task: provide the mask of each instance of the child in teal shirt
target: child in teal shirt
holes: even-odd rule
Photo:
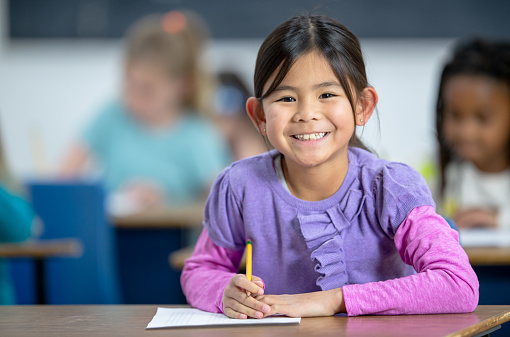
[[[29,203],[20,197],[10,193],[0,185],[0,243],[11,242],[18,242],[26,240],[31,236],[32,224],[34,217],[33,211]],[[0,305],[15,304],[15,299],[14,290],[10,278],[8,264],[6,259],[0,259]]]
[[[181,204],[192,203],[205,194],[205,190],[212,181],[216,173],[220,172],[228,162],[229,156],[221,134],[206,121],[193,113],[185,113],[174,123],[155,130],[149,130],[134,119],[120,103],[112,102],[103,109],[99,115],[86,130],[82,140],[94,155],[103,170],[102,174],[107,188],[112,191],[120,190],[125,187],[127,182],[149,184],[151,180],[163,194],[166,202],[173,206]]]
[[[205,196],[216,175],[231,161],[226,142],[210,121],[203,116],[210,110],[212,88],[210,79],[201,62],[201,50],[205,40],[204,25],[197,15],[190,12],[174,12],[145,17],[133,25],[127,33],[122,94],[121,100],[108,105],[89,126],[79,141],[71,150],[60,170],[62,176],[81,174],[90,161],[100,169],[107,189],[120,199],[141,209],[156,204],[166,204],[172,206],[200,202]]]

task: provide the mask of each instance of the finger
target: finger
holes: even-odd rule
[[[262,288],[256,284],[248,280],[245,275],[240,275],[240,277],[236,277],[234,280],[234,284],[238,287],[244,290],[254,294],[260,294],[260,296],[264,292]]]
[[[240,313],[232,309],[227,307],[228,308],[224,308],[224,314],[228,317],[236,319],[247,319],[248,317],[246,314]]]
[[[264,313],[258,310],[256,310],[243,304],[236,301],[235,301],[231,307],[234,311],[247,315],[248,317],[257,318],[262,318],[264,317]]]
[[[264,317],[264,313],[259,310],[257,310],[237,301],[238,300],[236,300],[232,298],[225,298],[223,304],[224,308],[229,308],[235,311],[235,312],[243,314],[248,316],[249,317],[258,318],[262,318]],[[269,307],[265,310],[269,309]]]
[[[265,290],[265,284],[264,282],[260,277],[256,276],[252,276],[252,282],[256,284],[261,288],[264,290]],[[264,294],[262,293],[263,294],[258,294],[260,295]]]
[[[237,292],[232,294],[231,293],[231,298],[237,302],[245,306],[261,312],[263,313],[267,313],[271,311],[270,306],[257,300],[253,297],[248,296],[246,293],[242,292]]]

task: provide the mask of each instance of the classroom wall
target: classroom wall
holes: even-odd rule
[[[51,174],[69,145],[73,141],[100,106],[119,93],[122,53],[122,40],[29,40],[10,42],[5,38],[6,14],[5,0],[0,0],[0,116],[0,129],[7,160],[11,169],[16,176],[23,178]],[[383,158],[406,162],[417,168],[425,160],[431,158],[434,152],[434,104],[438,76],[445,57],[453,41],[449,39],[361,39],[367,63],[369,81],[379,92],[378,116],[380,124],[375,117],[362,132],[362,136]],[[211,42],[207,50],[207,59],[215,69],[234,69],[239,71],[250,85],[257,51],[262,40],[257,39],[245,40],[218,39]]]

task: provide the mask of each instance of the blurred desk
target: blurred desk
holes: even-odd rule
[[[469,258],[470,264],[476,266],[489,265],[493,266],[498,265],[510,265],[510,247],[463,247]]]
[[[35,282],[37,298],[37,304],[46,304],[45,287],[45,259],[59,257],[80,257],[83,251],[81,242],[78,239],[70,238],[68,239],[42,240],[27,241],[18,243],[4,243],[0,244],[0,258],[30,258],[34,260],[35,270]]]
[[[380,337],[445,336],[455,337],[482,336],[498,328],[504,323],[510,320],[510,306],[478,306],[474,313],[458,314],[382,316],[334,317],[303,318],[300,324],[253,326],[223,326],[204,328],[178,328],[146,330],[146,327],[156,312],[157,305],[81,305],[77,306],[0,306],[0,331],[7,336],[133,336],[168,336],[172,335],[187,336],[223,336],[227,337],[244,335],[254,337],[262,336],[266,337],[291,335],[295,337],[308,336],[376,336]],[[167,307],[178,307],[180,306],[163,305]]]
[[[183,269],[185,260],[189,258],[192,254],[194,249],[194,246],[188,246],[173,252],[168,256],[170,266],[176,270],[181,270]]]
[[[471,265],[478,266],[489,265],[493,266],[498,265],[510,265],[510,247],[463,247],[469,258]],[[189,246],[176,251],[169,255],[169,263],[175,270],[182,270],[184,265],[184,261],[192,255],[194,248],[193,246]],[[241,269],[244,268],[245,261],[244,256],[241,265]]]
[[[194,246],[188,246],[173,252],[169,255],[168,259],[170,266],[176,270],[181,270],[183,269],[185,260],[189,258],[192,254],[194,249]],[[240,265],[240,270],[244,270],[246,265],[246,257],[244,253]]]
[[[197,204],[189,206],[172,208],[168,207],[155,207],[125,216],[112,216],[111,221],[117,228],[128,229],[134,228],[139,229],[145,229],[156,228],[160,229],[165,228],[200,228],[203,218],[204,208],[204,204]]]
[[[204,210],[204,203],[181,207],[154,207],[124,216],[111,216],[111,223],[115,226],[117,242],[117,252],[119,264],[119,273],[122,284],[123,297],[124,303],[137,304],[155,304],[160,303],[185,304],[186,300],[180,286],[180,271],[170,268],[167,261],[168,255],[177,250],[194,243],[201,228]]]

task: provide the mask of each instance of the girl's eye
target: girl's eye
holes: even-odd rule
[[[330,98],[336,96],[333,94],[329,93],[325,93],[319,96],[320,99],[325,98]]]
[[[284,97],[276,101],[281,102],[295,102],[296,100],[294,98],[290,97]]]
[[[480,124],[484,125],[489,124],[490,120],[491,119],[489,115],[485,113],[480,113],[476,115],[476,121]]]

